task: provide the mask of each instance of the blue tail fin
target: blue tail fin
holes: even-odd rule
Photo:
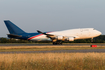
[[[25,32],[17,26],[10,21],[8,20],[4,20],[5,23],[11,35],[12,34],[18,34],[27,33]]]

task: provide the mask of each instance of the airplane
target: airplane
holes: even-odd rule
[[[93,39],[93,38],[98,36],[102,34],[101,32],[93,28],[85,28],[71,29],[60,31],[47,32],[43,32],[38,30],[37,31],[36,33],[28,33],[24,31],[17,26],[15,24],[8,20],[4,20],[4,22],[10,34],[8,34],[6,35],[10,38],[21,39],[25,40],[40,41],[52,41],[53,45],[58,45],[62,44],[63,41],[72,41],[80,39],[89,39],[89,38]]]

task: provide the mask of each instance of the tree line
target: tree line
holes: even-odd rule
[[[10,39],[1,37],[0,39],[0,43],[52,43],[48,41],[31,41],[25,40],[21,40],[17,39],[19,40],[15,39]],[[101,35],[99,36],[95,38],[94,38],[92,43],[105,43],[105,35]],[[91,39],[80,39],[82,40],[77,40],[70,42],[64,42],[67,43],[91,43]]]

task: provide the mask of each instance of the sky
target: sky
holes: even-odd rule
[[[4,23],[4,20],[9,20],[18,26],[26,32],[33,33],[31,32],[36,32],[36,30],[45,31],[43,32],[50,31],[55,31],[71,29],[80,28],[95,28],[97,30],[101,31],[104,36],[105,32],[105,0],[0,0],[0,37],[7,37],[7,33],[8,35],[9,33]]]

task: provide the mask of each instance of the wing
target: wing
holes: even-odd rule
[[[54,35],[41,32],[42,31],[37,30],[37,32],[48,36],[54,36]]]
[[[45,35],[49,38],[53,39],[57,36],[54,35],[45,33],[38,30],[37,31],[37,32]]]
[[[68,41],[74,41],[75,37],[71,37],[58,35],[49,34],[42,32],[38,30],[37,31],[37,32],[45,35],[53,41],[59,41],[57,40]]]

